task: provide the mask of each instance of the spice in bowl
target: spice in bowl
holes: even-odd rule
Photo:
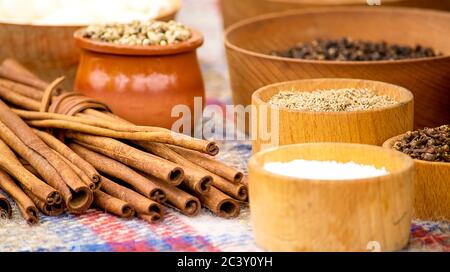
[[[320,90],[312,92],[304,92],[282,91],[275,95],[269,100],[269,104],[283,108],[306,111],[319,112],[339,112],[369,110],[378,109],[394,105],[398,103],[392,98],[386,95],[379,95],[368,89],[360,89],[348,88],[344,89]]]
[[[191,30],[183,24],[173,21],[166,22],[160,21],[133,21],[132,23],[124,24],[118,23],[98,25],[93,25],[86,28],[83,33],[83,37],[96,41],[124,45],[137,46],[144,46],[161,45],[163,46],[175,44],[183,42],[191,38],[192,34]]]
[[[328,180],[346,180],[355,179],[370,178],[387,175],[388,171],[384,167],[379,169],[372,165],[364,165],[351,162],[344,163],[333,161],[320,161],[298,160],[294,160],[289,162],[271,162],[264,165],[264,170],[277,174],[297,178],[305,179]]]
[[[427,128],[411,132],[407,132],[402,138],[394,143],[393,148],[410,156],[415,159],[433,162],[450,162],[450,125],[443,125],[436,128]]]
[[[433,48],[426,47],[419,45],[413,46],[394,44],[389,44],[384,41],[380,42],[376,42],[360,40],[354,40],[345,38],[327,40],[317,39],[311,42],[301,43],[285,51],[274,51],[270,54],[275,56],[299,59],[312,60],[345,61],[372,61],[395,60],[434,57],[442,54],[436,53]]]

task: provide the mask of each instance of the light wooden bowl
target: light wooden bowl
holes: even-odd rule
[[[423,220],[443,220],[450,221],[450,163],[438,162],[430,162],[419,160],[415,160],[416,181],[415,186],[414,213],[414,217]],[[403,135],[399,135],[388,140],[383,145],[383,147],[391,149],[396,141],[400,139]]]
[[[62,75],[66,75],[66,80],[62,87],[72,90],[80,53],[73,40],[73,35],[76,30],[86,26],[82,25],[37,25],[6,23],[0,21],[0,41],[6,41],[1,44],[0,57],[0,63],[3,59],[10,58],[14,58],[43,79],[50,82]],[[173,9],[163,13],[155,19],[162,20],[167,20],[174,19],[176,14],[181,6],[181,0],[169,0],[173,2]]]
[[[406,155],[380,147],[354,144],[316,143],[285,146],[260,152],[251,158],[249,164],[249,184],[251,220],[257,244],[263,248],[272,251],[367,251],[373,246],[380,251],[394,251],[402,249],[407,243],[409,239],[414,190],[414,161]],[[296,159],[347,162],[351,161],[367,165],[373,165],[378,168],[385,167],[390,173],[384,176],[373,178],[350,180],[307,180],[278,175],[264,170],[264,164],[270,162],[287,162]]]
[[[250,18],[265,14],[296,9],[300,9],[316,7],[355,6],[367,6],[367,2],[363,0],[220,0],[221,7],[224,26],[225,28],[237,22]],[[441,3],[446,1],[436,0],[382,0],[382,6],[417,6],[441,9],[445,9],[450,10],[450,3]]]
[[[450,13],[426,10],[398,8],[371,9],[348,7],[349,8],[313,9],[266,15],[235,24],[226,31],[226,44],[234,104],[250,105],[251,95],[255,90],[272,83],[301,79],[322,78],[352,78],[376,80],[390,83],[405,87],[413,92],[415,99],[415,127],[435,127],[447,121],[450,115],[450,27]],[[337,61],[313,61],[275,57],[267,54],[273,50],[284,50],[300,42],[312,41],[317,38],[339,38],[344,36],[358,39],[378,41],[384,40],[390,43],[430,46],[443,53],[443,56],[410,60],[363,62]]]
[[[412,130],[413,126],[414,112],[413,94],[405,88],[386,83],[374,81],[350,79],[312,79],[278,83],[261,88],[253,94],[252,103],[255,108],[255,113],[252,117],[253,131],[252,136],[254,153],[272,145],[284,145],[315,142],[338,142],[368,144],[381,146],[390,137]],[[387,95],[396,100],[398,104],[380,109],[349,112],[313,112],[282,108],[268,104],[272,96],[282,91],[309,92],[320,90],[336,89],[353,88],[359,89],[366,88],[372,90],[378,94]],[[278,120],[278,125],[272,128],[273,118],[277,118],[273,121]],[[267,137],[266,131],[270,133],[272,137]],[[268,129],[264,126],[268,123]]]

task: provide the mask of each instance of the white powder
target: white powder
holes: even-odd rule
[[[264,166],[265,170],[277,174],[291,177],[307,179],[334,180],[343,180],[368,178],[381,176],[389,174],[385,168],[379,169],[372,165],[362,165],[354,162],[342,163],[334,161],[318,161],[298,160],[294,160],[289,162],[276,162],[266,163]]]
[[[0,0],[0,21],[21,24],[48,25],[82,25],[99,24],[115,22],[122,23],[127,23],[137,19],[143,21],[155,18],[162,12],[170,9],[171,1],[163,0],[65,0]]]

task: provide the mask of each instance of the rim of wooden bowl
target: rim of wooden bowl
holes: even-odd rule
[[[441,167],[449,167],[450,169],[450,163],[444,162],[434,162],[416,159],[413,159],[415,163],[421,165]],[[403,152],[393,149],[393,146],[395,142],[403,137],[406,133],[403,134],[399,135],[398,135],[391,138],[387,140],[383,143],[382,147],[404,154]]]
[[[326,184],[337,184],[334,186],[345,186],[349,184],[354,184],[369,183],[378,181],[381,179],[389,179],[390,176],[404,173],[413,169],[414,165],[414,160],[409,156],[401,152],[378,146],[372,145],[349,143],[320,142],[322,143],[306,143],[287,145],[279,146],[270,148],[260,151],[252,156],[249,161],[248,166],[250,168],[254,171],[258,171],[263,174],[271,178],[275,181],[281,179],[290,182],[302,182]],[[351,179],[345,180],[334,180],[311,179],[291,177],[271,172],[265,169],[263,165],[259,164],[258,159],[269,153],[283,149],[293,149],[304,146],[313,146],[311,145],[320,146],[337,146],[351,148],[363,147],[371,149],[375,152],[388,152],[393,156],[399,158],[404,164],[400,169],[390,172],[386,175],[376,177]]]
[[[75,31],[74,36],[75,42],[77,46],[85,50],[101,53],[104,53],[118,55],[144,56],[163,55],[169,55],[187,52],[194,50],[202,45],[204,41],[203,35],[198,31],[191,28],[192,36],[190,39],[179,43],[164,46],[160,45],[151,45],[147,46],[139,45],[123,45],[96,41],[82,37],[82,32],[86,29],[84,28]]]
[[[450,53],[446,53],[441,56],[418,58],[411,59],[393,60],[371,61],[354,61],[320,60],[310,60],[289,58],[269,55],[245,49],[236,45],[229,40],[229,36],[235,31],[242,27],[268,20],[281,18],[295,15],[300,16],[303,14],[309,14],[313,13],[320,14],[332,13],[341,11],[352,12],[366,12],[368,11],[367,7],[319,7],[315,8],[307,8],[296,10],[285,11],[267,14],[262,15],[243,20],[232,25],[227,28],[224,35],[226,47],[240,53],[255,57],[279,61],[298,63],[317,64],[340,65],[373,65],[396,64],[421,62],[438,60],[450,58]],[[381,9],[371,10],[370,13],[389,13],[393,12],[406,13],[417,13],[426,18],[432,15],[450,17],[450,12],[431,10],[416,8],[392,7],[384,7]]]
[[[308,79],[289,81],[281,82],[268,85],[261,88],[255,91],[252,95],[252,100],[257,101],[261,105],[266,105],[270,108],[274,110],[296,113],[309,114],[313,115],[317,114],[326,115],[350,115],[355,114],[379,112],[400,107],[406,104],[410,103],[414,101],[414,96],[412,92],[405,88],[397,85],[380,81],[368,80],[361,79],[341,78],[322,78],[318,79]],[[281,86],[291,84],[298,82],[325,82],[323,81],[338,82],[336,81],[345,82],[354,82],[359,81],[368,83],[372,83],[380,85],[384,85],[403,93],[402,95],[408,96],[404,100],[396,101],[396,104],[380,108],[354,111],[308,111],[304,110],[279,107],[275,105],[272,105],[265,101],[261,98],[261,94],[269,89],[277,86]]]
[[[361,4],[362,0],[349,0],[341,1],[343,0],[338,1],[334,0],[323,1],[311,0],[266,0],[264,1],[276,3],[297,4],[295,3],[301,4],[305,4],[324,5],[329,5],[331,4],[342,5]],[[383,2],[391,3],[404,2],[408,0],[383,0]]]
[[[42,27],[52,28],[57,27],[70,27],[79,28],[86,27],[86,25],[82,24],[60,24],[56,25],[48,24],[34,24],[26,23],[14,22],[10,22],[6,20],[0,18],[0,25],[3,24],[7,25],[20,26]],[[175,16],[180,10],[182,5],[181,0],[167,0],[172,2],[172,4],[170,8],[160,13],[157,17],[153,18],[155,20],[163,20],[171,17],[175,17]]]

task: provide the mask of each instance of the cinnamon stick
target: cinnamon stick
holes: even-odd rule
[[[0,86],[8,90],[21,95],[37,101],[41,101],[43,97],[43,92],[37,89],[12,81],[4,79],[0,79]]]
[[[0,193],[0,218],[11,218],[12,216],[12,210],[11,205],[7,197]]]
[[[32,201],[22,190],[12,179],[6,172],[0,170],[0,188],[1,188],[14,199],[22,215],[26,221],[30,224],[34,224],[38,223],[38,211],[36,207]]]
[[[36,206],[44,215],[51,216],[57,216],[61,215],[64,211],[64,204],[62,203],[57,204],[49,205],[46,203],[41,201],[28,190],[24,189],[24,193],[31,199]]]
[[[242,172],[219,161],[215,159],[198,152],[180,147],[174,146],[170,146],[170,148],[185,158],[207,170],[213,173],[226,179],[237,183],[241,182],[244,176]]]
[[[104,120],[108,120],[112,122],[120,122],[126,124],[133,124],[113,114],[107,112],[99,111],[91,109],[86,109],[84,112],[86,115],[95,117],[100,118]]]
[[[167,197],[167,204],[175,208],[180,211],[184,214],[188,216],[194,216],[198,214],[201,208],[201,204],[199,199],[172,185],[166,183],[158,179],[145,174],[142,174],[147,178],[162,188],[165,193]]]
[[[38,101],[32,99],[19,94],[12,91],[2,86],[0,86],[0,98],[8,102],[9,103],[24,109],[31,110],[39,110],[40,104]]]
[[[159,143],[143,142],[138,142],[138,145],[142,147],[146,150],[158,156],[183,166],[183,168],[185,175],[184,183],[188,188],[201,194],[208,192],[213,181],[213,177],[204,171],[200,171],[198,167],[194,164],[177,153],[169,148],[165,145]]]
[[[42,201],[50,205],[56,203],[61,202],[61,197],[59,193],[54,189],[39,179],[35,176],[22,165],[17,159],[14,154],[4,142],[0,139],[0,167],[13,177],[24,186],[24,188],[28,189]],[[1,135],[4,135],[0,128]]]
[[[103,181],[102,191],[112,196],[122,200],[128,203],[138,214],[148,216],[154,217],[155,214],[159,215],[157,221],[162,220],[162,207],[157,203],[139,194],[134,191],[120,185],[116,183],[105,177],[102,177]]]
[[[94,204],[99,208],[107,212],[114,214],[123,218],[131,218],[134,216],[135,212],[133,208],[127,203],[117,198],[111,196],[101,191],[97,191],[95,192],[94,193]]]
[[[53,150],[69,167],[71,167],[74,172],[75,172],[85,185],[87,185],[91,191],[94,191],[100,189],[101,185],[101,182],[94,183],[83,171],[74,164],[68,160],[60,154],[57,151]]]
[[[47,87],[48,83],[39,79],[16,61],[12,59],[6,59],[0,66],[0,77],[15,81],[38,89],[43,90]]]
[[[208,149],[217,150],[213,147],[216,143],[205,142],[184,136],[182,136],[172,133],[155,131],[157,132],[130,132],[118,131],[70,121],[64,120],[55,120],[49,119],[47,120],[26,120],[27,124],[34,127],[45,128],[51,128],[75,131],[92,135],[107,137],[126,140],[143,141],[147,141],[163,143],[186,147],[188,148],[205,150]]]
[[[100,153],[114,159],[141,171],[150,174],[176,186],[180,184],[184,178],[184,171],[178,165],[158,157],[129,146],[119,141],[110,138],[88,135],[72,132],[67,132],[66,137],[72,139],[76,142],[98,153]],[[95,164],[91,161],[88,161],[92,164]]]
[[[0,127],[9,134],[10,137],[3,137],[3,132],[0,137],[34,167],[45,180],[59,191],[63,197],[70,212],[83,212],[89,208],[93,198],[92,193],[89,189],[80,179],[73,170],[50,149],[30,128],[0,100]],[[22,143],[11,143],[12,136],[17,136]],[[19,153],[22,148],[17,148],[23,145],[32,150]],[[11,131],[15,133],[11,136]]]
[[[158,127],[144,126],[138,126],[117,116],[113,114],[108,112],[104,112],[92,109],[87,109],[81,113],[76,115],[80,117],[89,118],[98,122],[106,122],[116,124],[122,127],[127,127],[127,129],[122,131],[137,132],[162,132],[173,133],[171,130],[163,128]]]
[[[240,201],[246,201],[248,197],[248,189],[247,185],[240,183],[235,183],[237,182],[227,180],[220,176],[192,162],[197,160],[191,160],[192,158],[189,153],[183,153],[183,157],[190,161],[196,167],[202,169],[206,173],[212,176],[212,185],[219,189],[221,191],[227,194]],[[170,149],[174,151],[177,149]],[[176,153],[180,155],[182,153]],[[219,165],[223,166],[221,163]]]
[[[189,149],[196,150],[200,152],[214,156],[219,153],[219,148],[216,143],[190,137],[182,134],[176,133],[166,129],[160,128],[150,127],[145,127],[135,126],[135,129],[142,132],[150,129],[153,131],[167,132],[171,134],[173,139],[178,142],[174,145],[185,147]],[[93,110],[85,110],[84,113],[101,119],[106,120],[113,122],[118,122],[125,125],[133,125],[132,123],[118,117],[110,113],[106,113]],[[168,141],[164,143],[169,143]]]
[[[149,215],[145,214],[137,214],[138,218],[139,218],[152,224],[154,224],[162,221],[163,219],[162,215],[158,213],[154,213]]]
[[[43,98],[41,99],[40,112],[46,112],[48,111],[53,98],[53,95],[59,87],[63,82],[64,82],[65,78],[64,76],[58,78],[49,84],[44,90]]]
[[[34,131],[38,137],[42,139],[46,144],[65,158],[87,175],[90,180],[94,183],[98,183],[101,179],[99,174],[95,168],[72,150],[68,147],[62,142],[52,135],[46,132],[34,129]]]
[[[40,112],[24,110],[16,109],[12,109],[13,112],[23,119],[28,120],[53,120],[66,121],[88,125],[107,129],[124,132],[155,132],[159,131],[151,127],[142,127],[131,125],[125,125],[120,123],[116,123],[106,120],[101,119],[94,117],[81,113],[74,116],[70,116],[56,113]]]
[[[118,179],[132,186],[139,193],[159,203],[166,201],[166,196],[162,188],[125,165],[119,162],[92,151],[78,144],[73,143],[68,146],[80,156],[91,164],[101,172],[107,175]]]
[[[204,206],[205,206],[215,214],[218,216],[225,218],[234,218],[238,216],[240,212],[240,206],[238,202],[232,198],[228,196],[213,186],[212,186],[210,191],[205,194],[195,194],[200,199]]]
[[[39,79],[39,77],[25,67],[15,59],[11,58],[7,58],[6,60],[5,58],[1,64],[1,65],[8,68],[16,73],[19,73],[23,75],[24,76],[29,77],[35,79]]]

